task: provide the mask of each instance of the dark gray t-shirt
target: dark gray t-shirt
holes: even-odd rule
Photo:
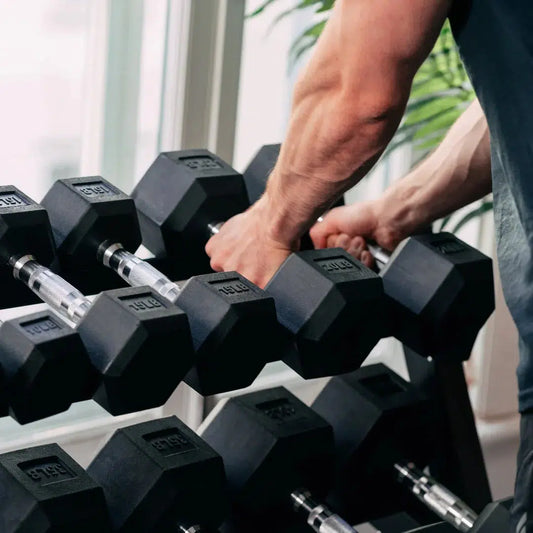
[[[453,31],[459,46],[461,54],[489,123],[491,138],[493,186],[498,255],[505,298],[518,328],[520,337],[520,361],[518,372],[520,411],[533,409],[533,0],[456,0],[450,16]]]

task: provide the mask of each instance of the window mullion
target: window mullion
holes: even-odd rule
[[[103,175],[125,190],[129,190],[133,184],[136,146],[139,99],[144,0],[114,0],[109,2],[107,48],[108,52],[106,70],[103,134],[101,148],[101,166]]]
[[[205,0],[201,2],[188,2],[187,8],[182,13],[186,30],[182,29],[182,39],[176,43],[176,36],[179,32],[169,30],[167,50],[166,76],[163,97],[160,146],[162,150],[207,147],[231,162],[233,156],[244,18],[244,0]],[[180,81],[175,80],[177,75],[182,76]],[[171,9],[174,2],[170,0]]]

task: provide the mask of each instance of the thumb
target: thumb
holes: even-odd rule
[[[351,237],[361,236],[367,238],[372,238],[375,228],[375,218],[370,208],[364,204],[354,204],[352,205],[335,208],[325,215],[321,222],[317,222],[310,230],[310,235],[316,248],[323,248],[327,247],[327,241],[329,236],[343,233]]]

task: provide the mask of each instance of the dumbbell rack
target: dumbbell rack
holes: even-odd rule
[[[430,397],[434,403],[435,416],[440,422],[442,438],[438,440],[441,448],[439,455],[440,461],[432,466],[432,473],[454,492],[466,501],[470,502],[473,509],[480,512],[492,499],[481,447],[475,426],[475,421],[469,397],[462,363],[448,363],[424,358],[408,348],[404,347],[405,357],[410,380]],[[21,308],[11,309],[5,305],[8,301],[2,300],[0,304],[0,308],[7,312],[14,311],[20,315]],[[110,277],[110,288],[116,288],[121,283],[114,277]],[[37,303],[32,294],[25,303]],[[21,291],[27,290],[24,286],[20,286]],[[91,284],[86,282],[87,288]]]
[[[479,512],[491,501],[490,491],[478,437],[475,430],[474,419],[468,395],[464,373],[461,364],[440,364],[422,358],[412,351],[405,350],[406,361],[411,381],[429,393],[435,403],[435,414],[442,422],[443,439],[438,439],[441,447],[439,454],[443,459],[432,466],[432,473],[453,491],[466,501],[471,502],[472,508]],[[411,521],[409,517],[402,514],[372,523],[390,533],[404,533]],[[20,309],[6,311],[20,311]],[[449,530],[444,527],[443,531]]]
[[[438,419],[442,438],[438,440],[441,449],[438,455],[441,459],[438,464],[432,465],[432,472],[455,493],[470,503],[473,509],[479,512],[492,500],[489,483],[468,391],[462,363],[431,360],[423,358],[405,346],[404,350],[410,381],[427,394],[434,402],[435,415]]]
[[[432,471],[454,491],[466,500],[472,503],[472,507],[481,510],[490,500],[490,492],[478,438],[475,429],[473,416],[468,397],[465,379],[461,364],[438,364],[433,361],[423,359],[416,354],[406,350],[406,361],[412,381],[430,393],[435,403],[436,416],[442,419],[443,437],[440,441],[442,445],[440,452],[443,460],[431,467]],[[411,529],[409,516],[400,515],[383,520],[375,521],[374,524],[388,533],[398,533],[426,531],[426,527]],[[427,529],[428,533],[452,531],[449,526],[435,524]]]

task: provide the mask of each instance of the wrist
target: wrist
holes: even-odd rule
[[[328,196],[327,187],[315,177],[293,171],[284,172],[279,162],[270,175],[266,189],[263,195],[257,203],[257,208],[263,221],[266,235],[272,242],[280,244],[289,249],[295,250],[299,248],[300,238],[313,225],[324,210],[320,205],[320,200]]]
[[[376,201],[376,210],[378,221],[378,227],[376,236],[377,240],[382,242],[385,247],[395,248],[402,240],[416,233],[421,229],[428,225],[431,221],[427,214],[427,210],[425,205],[419,201],[420,196],[420,187],[413,185],[403,184],[399,182],[397,186],[389,188],[381,198]]]
[[[281,202],[276,202],[267,191],[261,197],[251,208],[255,213],[263,230],[263,233],[267,240],[284,248],[292,250],[297,250],[300,236],[297,226],[291,223],[290,217],[284,211]]]

